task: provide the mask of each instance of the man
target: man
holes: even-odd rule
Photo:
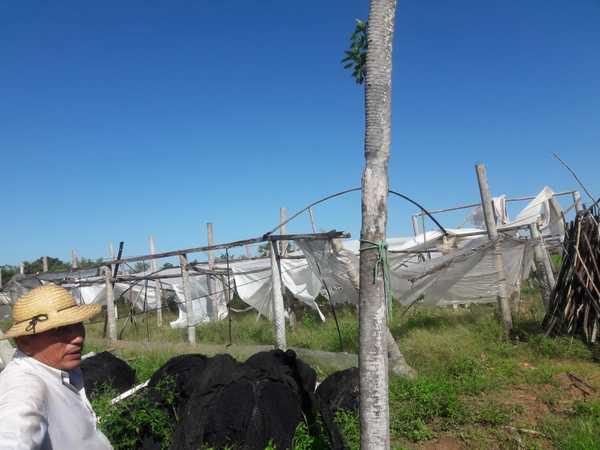
[[[34,450],[109,450],[113,447],[97,427],[96,417],[86,396],[80,368],[81,353],[85,337],[85,330],[82,322],[100,312],[100,305],[77,305],[70,293],[62,287],[50,284],[31,290],[15,302],[12,313],[14,323],[1,339],[13,338],[17,347],[14,357],[0,374],[0,450]]]

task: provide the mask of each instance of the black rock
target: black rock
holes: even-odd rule
[[[332,448],[336,450],[348,449],[341,434],[334,420],[337,412],[341,410],[351,411],[355,413],[359,412],[360,390],[359,372],[357,368],[350,368],[332,374],[323,381],[318,387],[316,391],[316,396],[323,421],[327,430]]]
[[[129,366],[126,362],[115,356],[109,352],[103,352],[87,358],[82,361],[80,366],[83,374],[85,390],[88,398],[92,399],[104,389],[108,388],[115,391],[119,394],[124,392],[133,387],[135,383],[135,370]]]

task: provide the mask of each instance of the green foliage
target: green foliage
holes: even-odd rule
[[[334,419],[340,431],[349,450],[360,450],[360,424],[358,416],[351,411],[339,410],[336,414],[335,419]]]
[[[367,31],[367,23],[361,20],[357,19],[355,29],[350,38],[351,44],[350,49],[344,52],[345,55],[341,62],[343,63],[345,69],[352,69],[352,75],[358,85],[364,82],[366,75],[366,58],[368,46]]]
[[[400,378],[394,378],[390,380],[390,410],[394,412],[391,416],[390,426],[392,435],[397,438],[406,438],[414,441],[418,441],[432,438],[434,434],[427,424],[434,418],[438,418],[442,426],[447,427],[456,425],[465,422],[468,416],[468,411],[465,405],[459,398],[456,386],[446,381],[423,377],[413,381]]]
[[[579,450],[600,449],[600,400],[586,402],[579,402],[574,405],[573,411],[570,417],[567,421],[560,421],[555,418],[550,419],[545,422],[543,431],[551,438],[555,446],[563,450]]]
[[[306,421],[302,421],[297,425],[292,442],[292,450],[329,450],[329,443],[322,424],[319,420],[312,434]]]
[[[168,449],[171,437],[174,428],[174,424],[171,416],[153,402],[145,391],[136,394],[114,405],[110,405],[110,399],[115,393],[107,391],[91,403],[100,419],[100,428],[107,437],[115,450],[128,450],[142,447],[144,438],[149,438],[161,443],[161,449]],[[167,408],[174,408],[175,402],[174,383],[172,379],[164,378],[156,388],[160,394]]]

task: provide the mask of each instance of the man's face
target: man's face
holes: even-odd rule
[[[81,353],[85,337],[85,329],[82,323],[69,325],[50,330],[39,334],[22,337],[20,341],[20,347],[25,353],[54,368],[64,370],[71,370],[80,366],[81,360]]]

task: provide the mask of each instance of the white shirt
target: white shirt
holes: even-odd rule
[[[81,371],[77,369],[67,372],[50,367],[35,359],[17,351],[12,360],[0,374],[0,450],[75,450],[79,449],[92,450],[112,450],[111,444],[98,428],[95,414],[86,396]]]

